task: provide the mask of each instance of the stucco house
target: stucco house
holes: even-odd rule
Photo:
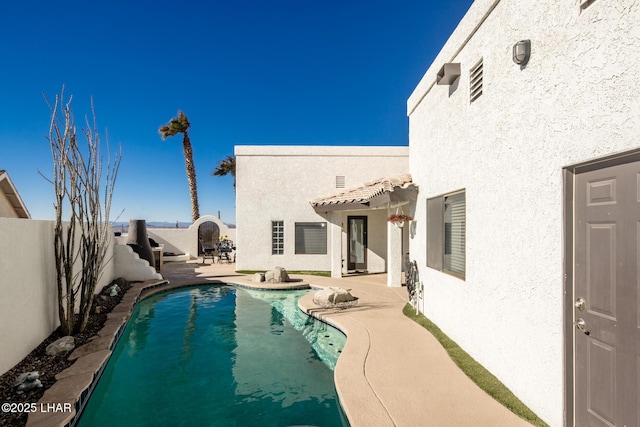
[[[237,204],[237,270],[266,270],[278,266],[297,271],[330,271],[334,278],[352,272],[389,272],[389,285],[401,286],[402,254],[408,250],[409,227],[400,228],[387,221],[388,216],[404,209],[408,214],[410,200],[415,200],[417,189],[407,173],[409,168],[408,147],[338,147],[316,146],[235,146],[237,174],[236,198]]]
[[[0,170],[0,217],[21,218],[30,219],[31,217],[26,207],[8,174],[5,170]]]
[[[409,97],[410,172],[419,189],[409,253],[417,262],[425,294],[419,308],[467,352],[487,368],[545,421],[554,426],[574,425],[640,426],[640,301],[638,269],[640,222],[640,10],[638,2],[590,0],[555,1],[476,0]]]

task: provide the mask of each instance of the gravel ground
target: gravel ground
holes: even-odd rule
[[[46,347],[53,342],[63,336],[59,327],[27,356],[10,370],[0,376],[0,403],[36,403],[43,395],[46,389],[52,386],[55,381],[55,375],[72,365],[67,359],[68,354],[63,354],[59,356],[50,356],[46,354]],[[120,302],[124,294],[131,286],[119,278],[118,284],[122,290],[118,296],[110,297],[106,289],[112,285],[104,287],[100,295],[96,295],[86,329],[81,333],[74,336],[76,347],[83,345],[100,331],[107,318],[107,314]],[[38,371],[43,387],[29,391],[21,395],[16,394],[13,388],[16,378],[23,372]],[[6,412],[0,412],[0,426],[24,426],[27,420],[28,413]],[[95,308],[98,304],[106,309],[99,314],[95,314]]]

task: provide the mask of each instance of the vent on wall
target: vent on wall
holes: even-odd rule
[[[336,176],[335,183],[336,188],[345,188],[345,185],[346,181],[345,180],[345,176]]]
[[[474,102],[477,98],[481,96],[483,92],[483,63],[482,58],[470,71],[470,102]]]

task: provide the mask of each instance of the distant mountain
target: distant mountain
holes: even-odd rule
[[[163,222],[151,221],[146,223],[148,229],[155,228],[180,228],[182,229],[187,228],[193,224],[190,222],[178,222],[176,227],[176,222]],[[128,232],[129,222],[113,222],[112,225],[113,230],[117,232],[121,232],[125,233]],[[236,228],[236,224],[224,224],[231,228]]]

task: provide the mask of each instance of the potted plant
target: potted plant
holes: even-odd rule
[[[387,220],[395,225],[400,228],[402,228],[405,222],[413,220],[413,217],[401,213],[397,213],[388,217]]]

